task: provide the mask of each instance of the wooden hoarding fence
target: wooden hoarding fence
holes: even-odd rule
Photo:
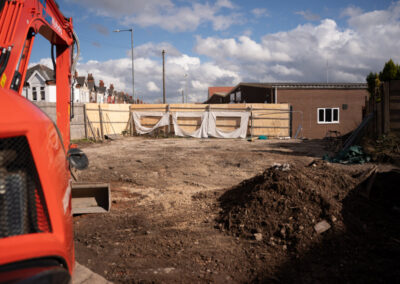
[[[247,136],[257,136],[264,135],[268,137],[290,137],[291,113],[289,104],[220,104],[216,105],[198,104],[136,104],[132,105],[124,104],[86,104],[84,108],[85,110],[85,134],[88,139],[103,139],[107,135],[121,135],[129,131],[132,136],[136,132],[134,121],[131,116],[133,112],[165,113],[186,112],[202,113],[206,111],[238,112],[246,112],[250,113]],[[226,115],[222,117],[217,116],[216,127],[224,132],[232,132],[240,126],[241,121],[239,117]],[[186,116],[178,117],[178,124],[180,128],[189,133],[193,132],[201,126],[201,117],[197,115],[193,117]],[[143,115],[140,122],[143,126],[151,128],[159,121],[160,117],[152,115],[147,116]],[[170,119],[170,125],[161,128],[165,134],[174,133],[172,119]]]
[[[236,111],[251,112],[251,116],[249,120],[248,135],[258,136],[263,135],[270,137],[286,137],[290,136],[290,109],[288,104],[220,104],[216,105],[196,104],[170,104],[169,107],[170,112],[190,112],[219,111]],[[216,127],[225,132],[230,132],[236,129],[240,124],[240,119],[236,117],[218,117]],[[178,117],[178,123],[181,128],[188,132],[193,132],[200,126],[201,122],[200,117]],[[135,111],[144,112],[164,112],[168,109],[166,105],[160,104],[148,105],[145,104],[141,105],[131,105],[131,112]],[[141,124],[146,127],[152,127],[158,122],[159,117],[150,116],[141,118]],[[172,132],[173,126],[171,123],[169,130]]]

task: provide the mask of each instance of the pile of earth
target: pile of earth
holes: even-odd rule
[[[288,165],[277,165],[225,192],[218,200],[222,209],[218,220],[220,228],[227,233],[252,243],[255,249],[248,254],[255,256],[254,265],[259,274],[251,281],[257,283],[335,283],[343,281],[347,283],[392,283],[394,279],[400,279],[399,259],[400,251],[400,192],[398,186],[400,182],[400,171],[396,169],[386,172],[376,171],[377,167],[371,167],[365,171],[357,170],[319,161],[306,166]],[[268,261],[264,264],[258,260],[264,255]]]
[[[318,240],[321,232],[317,233],[319,225],[329,227],[330,231],[340,230],[344,227],[341,213],[342,207],[342,201],[350,190],[355,188],[359,180],[346,172],[335,168],[325,162],[314,162],[308,166],[284,165],[276,165],[268,169],[264,173],[244,181],[220,197],[222,212],[218,221],[222,224],[222,228],[231,234],[240,237],[255,239],[271,246],[279,246],[285,250],[298,252],[306,249],[314,241]]]

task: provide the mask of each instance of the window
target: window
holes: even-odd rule
[[[41,100],[44,101],[45,101],[45,87],[40,87]]]
[[[317,113],[318,119],[318,123],[320,124],[324,124],[339,123],[339,108],[318,108]]]
[[[234,103],[234,98],[235,100],[234,96],[235,98],[235,94],[230,94],[230,102],[233,103]]]
[[[36,87],[33,87],[32,90],[32,99],[33,101],[37,101],[37,94]]]
[[[240,103],[241,101],[241,92],[240,91],[236,93],[236,102]]]

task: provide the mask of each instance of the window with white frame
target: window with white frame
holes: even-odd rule
[[[339,108],[318,108],[317,113],[318,119],[318,123],[321,124],[339,123]]]
[[[33,87],[32,90],[32,99],[33,101],[37,101],[37,92],[36,87]]]
[[[233,93],[231,94],[230,95],[230,102],[233,103],[234,103],[235,99],[235,94]]]
[[[44,101],[45,101],[45,87],[40,87],[41,100]]]

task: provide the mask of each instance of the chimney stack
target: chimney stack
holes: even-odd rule
[[[89,82],[94,82],[94,78],[92,74],[93,73],[88,73],[87,80]]]

